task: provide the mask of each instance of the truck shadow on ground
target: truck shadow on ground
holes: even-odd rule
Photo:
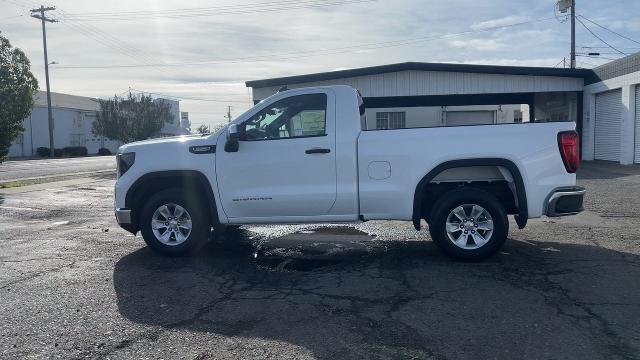
[[[212,244],[192,258],[165,258],[143,248],[125,256],[115,266],[114,281],[119,311],[128,320],[150,326],[147,334],[137,341],[158,341],[166,330],[178,329],[245,338],[284,341],[317,358],[630,358],[637,357],[640,341],[634,329],[640,314],[640,260],[638,256],[597,247],[538,241],[508,241],[502,253],[482,263],[459,263],[445,258],[430,241],[352,241],[357,250],[330,262],[331,246],[336,254],[343,254],[345,243],[325,244],[329,251],[323,251],[328,260],[294,270],[283,264],[288,256],[298,259],[301,255],[280,250],[281,261],[259,262],[261,248],[241,231],[220,244]],[[262,355],[285,356],[259,342],[235,342],[234,347],[260,347]],[[203,359],[222,350],[217,348],[199,355]],[[129,346],[135,341],[126,340],[117,349]]]
[[[584,161],[581,165],[577,175],[578,179],[587,180],[611,180],[636,175],[640,175],[640,167],[636,166],[622,166],[613,162],[597,160],[592,161]]]

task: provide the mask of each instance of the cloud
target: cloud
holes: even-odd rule
[[[552,66],[568,53],[568,27],[553,20],[481,32],[484,29],[552,16],[552,1],[524,2],[509,0],[487,0],[480,2],[465,0],[430,1],[420,0],[379,0],[369,3],[269,12],[251,12],[226,16],[210,15],[203,17],[137,19],[133,21],[86,21],[86,25],[65,20],[47,25],[49,59],[61,64],[50,68],[52,91],[89,96],[107,96],[123,92],[130,86],[137,89],[186,97],[220,99],[224,102],[181,101],[181,111],[193,111],[193,124],[223,122],[227,105],[232,105],[234,117],[250,106],[250,93],[243,81],[413,61]],[[220,6],[238,6],[238,0],[184,0],[180,2],[115,0],[98,2],[94,1],[66,0],[57,6],[68,13],[85,14],[158,10]],[[580,13],[632,38],[640,40],[640,22],[632,15],[640,13],[640,0],[622,0],[604,8],[600,2],[580,2]],[[24,17],[2,21],[2,32],[14,45],[24,49],[31,61],[34,74],[44,85],[44,70],[40,24],[34,18]],[[61,66],[84,66],[155,63],[204,63],[188,66],[100,69],[62,69]],[[2,9],[9,17],[25,10],[11,1],[2,3]],[[580,30],[578,46],[595,45],[590,34]],[[397,42],[405,45],[372,47],[364,44]],[[444,35],[464,32],[474,30],[472,34],[440,38]],[[615,42],[615,36],[602,30],[602,34]],[[347,48],[344,52],[313,50]],[[632,43],[619,40],[621,46],[638,46]],[[243,4],[267,0],[241,0]],[[225,103],[224,100],[247,101],[243,103]],[[288,56],[268,56],[275,54],[293,54]]]
[[[507,58],[497,59],[487,58],[481,59],[476,58],[461,62],[459,63],[466,64],[494,65],[509,66],[523,66],[546,67],[552,67],[558,64],[559,60],[556,58],[539,58],[521,59]]]
[[[502,49],[506,47],[506,45],[496,40],[492,39],[472,39],[468,40],[455,40],[448,43],[455,48],[468,49],[482,51],[494,51]]]
[[[503,26],[525,22],[531,20],[531,18],[526,16],[518,16],[512,15],[514,16],[508,16],[491,20],[484,21],[472,24],[470,28],[474,30],[479,30],[496,27]]]
[[[621,30],[637,32],[640,31],[640,18],[636,17],[637,18],[625,19],[619,19],[610,21],[605,23],[598,21],[599,24],[606,26],[609,24],[610,28],[616,30]]]

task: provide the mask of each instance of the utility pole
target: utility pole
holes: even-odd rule
[[[574,69],[576,68],[576,44],[575,17],[575,1],[577,0],[570,0],[571,2],[571,68]]]
[[[55,10],[55,7],[44,7],[42,4],[41,7],[36,9],[31,9],[31,17],[33,17],[41,20],[42,24],[44,55],[45,70],[46,86],[47,95],[48,117],[49,136],[50,150],[50,158],[54,158],[54,142],[53,129],[54,127],[52,114],[50,88],[48,66],[49,66],[47,50],[46,33],[46,22],[57,22],[56,20],[47,18],[44,12]]]
[[[227,118],[229,123],[230,123],[232,119],[231,114],[231,106],[227,106],[227,115],[224,117]]]

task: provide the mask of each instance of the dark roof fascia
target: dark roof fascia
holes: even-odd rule
[[[403,63],[361,68],[294,76],[248,81],[245,86],[255,88],[295,84],[330,80],[396,72],[413,70],[424,71],[455,72],[512,75],[547,76],[581,78],[589,78],[593,76],[592,70],[588,69],[575,69],[536,67],[506,66],[438,63],[407,62]]]
[[[593,69],[591,76],[585,78],[585,85],[589,85],[610,79],[622,76],[636,72],[640,72],[640,52],[635,53],[627,56],[610,62],[597,67]]]

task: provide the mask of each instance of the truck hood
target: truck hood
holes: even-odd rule
[[[145,152],[149,151],[177,149],[182,148],[187,149],[191,146],[210,145],[215,145],[217,134],[212,134],[210,135],[192,135],[162,138],[152,139],[134,142],[123,145],[119,148],[118,153],[137,152]]]

